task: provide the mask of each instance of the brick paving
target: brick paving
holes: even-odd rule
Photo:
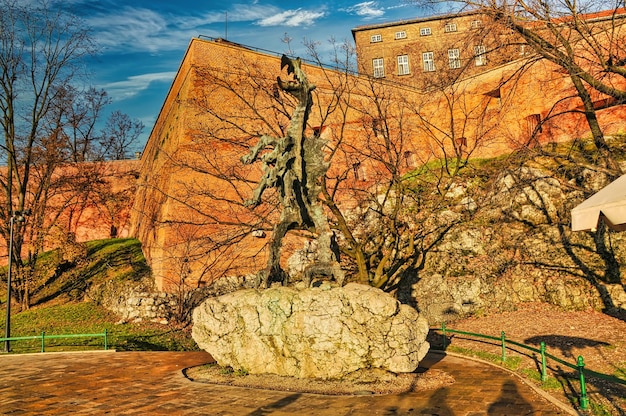
[[[554,405],[510,373],[492,366],[458,357],[431,353],[422,363],[423,367],[443,370],[455,378],[455,384],[434,390],[391,395],[347,396],[331,396],[241,388],[192,382],[184,377],[182,370],[187,367],[203,364],[211,361],[211,356],[203,352],[89,352],[85,353],[57,353],[22,355],[0,355],[0,414],[5,415],[235,415],[261,416],[266,415],[442,415],[466,416],[473,415],[562,415],[569,413]]]

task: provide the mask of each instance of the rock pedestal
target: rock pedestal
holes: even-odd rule
[[[319,287],[299,290],[291,287],[274,287],[263,290],[243,290],[207,300],[194,310],[192,335],[197,344],[212,355],[220,365],[253,374],[273,374],[303,378],[341,378],[356,371],[366,369],[379,369],[397,373],[414,371],[429,349],[429,344],[425,341],[429,323],[416,310],[399,302],[379,289],[354,283],[341,287],[332,287],[326,282]]]

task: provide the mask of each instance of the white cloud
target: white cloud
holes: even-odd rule
[[[407,2],[403,3],[386,7],[386,10],[392,10],[409,7],[416,7],[415,4],[411,4]]]
[[[304,10],[301,8],[293,10],[283,10],[271,5],[262,5],[255,3],[251,4],[233,4],[230,9],[222,12],[213,12],[207,13],[199,17],[190,18],[186,17],[180,17],[177,19],[182,25],[187,26],[199,27],[206,25],[228,21],[229,22],[252,22],[256,25],[261,26],[310,26],[318,19],[326,15],[325,11],[316,11]]]
[[[151,73],[133,76],[121,81],[112,82],[102,86],[113,100],[114,101],[120,101],[134,97],[142,91],[148,89],[151,83],[156,82],[171,82],[176,74],[176,72],[160,72],[158,73]]]
[[[384,8],[380,7],[376,1],[367,1],[365,2],[359,3],[345,9],[344,10],[349,13],[355,14],[367,18],[373,18],[383,16],[385,12]]]
[[[325,16],[325,12],[316,12],[299,9],[294,10],[289,10],[261,19],[255,23],[261,26],[288,26],[292,27],[303,26],[309,26],[315,23],[315,20]]]
[[[171,26],[165,18],[155,11],[143,8],[125,7],[120,10],[110,13],[97,15],[86,18],[87,23],[95,32],[95,37],[100,46],[109,49],[118,49],[146,51],[155,53],[162,50],[171,50],[184,48],[191,36],[185,31],[177,30]]]
[[[274,6],[256,4],[252,5],[246,4],[234,4],[229,11],[229,20],[243,22],[257,22],[259,21],[281,13],[281,9]]]
[[[191,38],[201,33],[210,36],[219,36],[211,25],[227,22],[249,22],[257,26],[268,27],[273,26],[308,27],[327,14],[324,10],[315,11],[302,9],[284,10],[271,5],[262,5],[255,2],[251,4],[235,4],[222,11],[216,10],[198,14],[189,13],[174,15],[167,15],[155,10],[139,7],[126,6],[103,13],[85,16],[86,23],[94,30],[96,40],[100,46],[108,50],[145,51],[156,54],[164,51],[183,50]]]
[[[256,4],[233,4],[230,8],[219,11],[213,11],[207,12],[198,16],[182,15],[172,17],[175,26],[184,27],[196,28],[216,23],[224,23],[226,19],[230,22],[253,22],[280,13],[280,9],[273,6],[268,6],[260,5]]]

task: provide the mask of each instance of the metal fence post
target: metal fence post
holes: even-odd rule
[[[545,382],[547,378],[546,361],[546,347],[545,342],[541,342],[540,346],[541,360],[541,382]]]
[[[505,333],[503,330],[501,333],[502,352],[502,362],[505,362],[506,360],[506,352],[505,337]]]
[[[107,350],[108,350],[108,332],[106,328],[105,327],[104,334],[104,349]]]
[[[45,331],[42,331],[41,338],[41,351],[42,353],[45,352]]]
[[[442,324],[442,329],[443,339],[442,343],[443,347],[442,349],[445,351],[447,349],[447,345],[446,326],[444,321]]]
[[[579,356],[578,359],[577,364],[579,372],[580,378],[581,389],[580,406],[582,410],[587,410],[589,406],[589,400],[587,396],[585,380],[584,373],[584,361],[582,356]]]

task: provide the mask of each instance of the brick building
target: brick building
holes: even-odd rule
[[[252,212],[242,205],[249,198],[261,174],[260,166],[245,166],[239,161],[262,133],[281,137],[288,125],[293,103],[283,98],[275,86],[276,75],[280,73],[280,57],[221,40],[192,39],[145,148],[131,220],[131,234],[140,239],[158,286],[169,291],[184,286],[200,286],[223,276],[252,273],[264,267],[267,238],[278,211],[272,198]],[[478,68],[472,75],[438,89],[423,89],[417,76],[413,84],[391,82],[385,77],[355,76],[312,65],[303,66],[311,82],[317,86],[307,132],[321,134],[328,142],[328,157],[332,159],[328,178],[342,208],[351,209],[362,190],[371,190],[386,180],[382,157],[387,151],[397,167],[407,172],[437,157],[489,157],[529,144],[530,139],[540,143],[564,141],[587,135],[589,129],[581,113],[575,111],[581,104],[567,75],[546,60],[520,71],[524,60],[508,60],[491,65],[492,59],[480,63],[472,52],[477,44],[468,43],[458,47],[461,64]],[[414,39],[427,38],[434,49],[437,35],[452,40],[438,50],[447,52],[458,33],[480,29],[476,14],[465,14],[457,17],[373,27],[355,31],[360,62],[372,62],[377,53],[374,44],[392,43],[387,56],[391,66],[384,69],[396,73],[397,57],[410,52],[401,46]],[[606,105],[597,114],[606,134],[626,133],[626,110],[623,105]],[[285,257],[302,246],[301,235],[291,235],[286,241]],[[409,75],[414,74],[417,67],[409,61]],[[430,27],[430,35],[419,36],[422,29]],[[443,60],[443,65],[454,66],[452,60]],[[424,60],[418,57],[420,75]],[[599,103],[607,97],[594,97]],[[368,52],[360,51],[365,42]]]
[[[464,72],[465,75],[471,75],[485,71],[524,55],[527,51],[521,46],[504,48],[498,47],[504,44],[503,39],[506,35],[497,32],[487,16],[474,12],[462,13],[360,26],[351,30],[357,49],[359,72],[378,78],[384,78],[419,87],[427,86],[428,81],[438,77],[437,73],[446,72],[450,74]]]
[[[80,242],[116,237],[125,238],[129,237],[130,223],[130,213],[134,198],[137,176],[140,166],[140,160],[117,160],[98,162],[87,162],[66,165],[57,169],[55,176],[68,178],[79,177],[80,182],[84,180],[91,185],[80,191],[55,191],[50,193],[46,203],[47,216],[42,227],[47,230],[43,244],[45,250],[58,248],[61,241],[67,238]],[[6,264],[8,251],[4,239],[0,239],[0,264]],[[29,185],[37,186],[34,179]]]
[[[533,51],[518,35],[501,23],[494,23],[493,18],[486,14],[472,11],[361,26],[351,29],[356,46],[359,73],[427,89],[432,83],[440,83],[443,76],[451,83],[461,78],[478,74],[531,55]],[[613,36],[618,36],[624,25],[626,18],[626,9],[621,8],[576,16],[591,25],[583,28],[591,33],[591,26],[599,39],[607,39]],[[553,19],[555,27],[562,23],[564,19]],[[555,43],[550,34],[546,33],[546,40]],[[577,42],[575,35],[569,40],[573,45]],[[536,24],[532,19],[528,19],[529,27]],[[606,35],[601,34],[604,29],[613,34]],[[586,42],[579,42],[585,47],[592,47]]]

